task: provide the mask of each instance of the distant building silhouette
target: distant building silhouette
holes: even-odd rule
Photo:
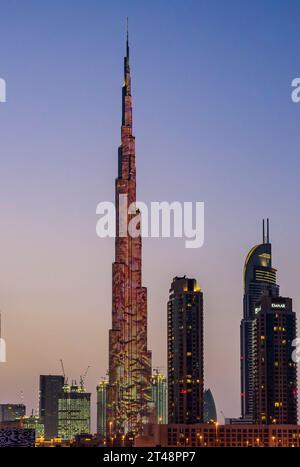
[[[210,389],[208,389],[204,391],[204,417],[203,419],[204,423],[208,423],[213,421],[216,422],[217,420],[217,414],[215,402],[212,393]]]
[[[26,412],[26,408],[24,404],[0,404],[0,422],[3,422],[14,421],[21,417],[25,416]]]

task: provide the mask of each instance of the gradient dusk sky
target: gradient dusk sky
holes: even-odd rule
[[[300,2],[296,0],[180,0],[125,1],[109,0],[0,0],[0,77],[7,81],[7,104],[0,104],[0,196],[1,218],[0,241],[0,307],[3,311],[3,335],[7,343],[7,364],[0,364],[0,402],[21,402],[21,390],[29,412],[38,407],[38,380],[40,374],[60,373],[60,357],[70,378],[76,379],[89,364],[87,387],[92,393],[95,414],[95,388],[108,366],[108,332],[111,322],[111,267],[114,255],[114,241],[96,238],[96,204],[114,199],[114,182],[117,172],[117,149],[120,141],[122,68],[125,49],[125,21],[129,15],[134,107],[134,131],[137,147],[138,197],[139,201],[205,201],[205,245],[197,250],[185,249],[183,240],[144,239],[143,274],[149,297],[149,346],[153,351],[153,366],[166,367],[166,305],[172,276],[186,274],[199,280],[204,292],[205,306],[205,386],[212,389],[218,409],[230,416],[240,415],[239,344],[239,327],[242,314],[242,278],[243,264],[248,250],[262,239],[261,223],[262,217],[270,217],[274,260],[282,295],[293,297],[295,312],[300,310],[299,266],[300,262],[299,231],[300,106],[291,101],[291,80],[300,76],[299,32]]]

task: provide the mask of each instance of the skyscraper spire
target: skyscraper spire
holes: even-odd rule
[[[130,71],[129,50],[129,42],[128,21],[127,17],[127,23],[126,46],[126,54],[124,58],[124,81],[122,93],[122,126],[127,128],[128,133],[128,128],[132,128],[132,112],[131,89],[131,75]]]
[[[127,35],[126,48],[126,55],[129,60],[129,19],[127,16],[127,32],[126,37]]]
[[[112,327],[109,333],[109,380],[107,398],[107,433],[123,436],[130,433],[134,435],[142,433],[144,424],[149,422],[151,366],[151,353],[148,349],[147,342],[147,290],[142,284],[142,241],[141,236],[133,237],[128,233],[128,225],[132,218],[140,214],[136,210],[128,212],[128,207],[124,207],[124,198],[128,206],[135,206],[136,199],[135,138],[132,133],[132,110],[131,79],[129,59],[129,44],[127,27],[126,55],[124,59],[124,82],[122,90],[122,112],[121,143],[118,154],[118,175],[115,186],[116,220],[115,258],[113,265],[112,284]],[[125,224],[127,228],[125,235],[120,233],[120,226]]]
[[[266,230],[265,227],[265,219],[263,219],[263,244],[268,244],[270,243],[269,226],[269,218],[267,218],[266,223]]]

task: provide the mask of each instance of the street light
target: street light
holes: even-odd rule
[[[109,423],[109,431],[110,441],[113,446],[112,428],[113,423],[111,420]]]
[[[216,420],[215,424],[216,432],[216,447],[218,443],[218,428],[219,424]]]

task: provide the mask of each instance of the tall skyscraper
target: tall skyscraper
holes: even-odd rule
[[[167,380],[163,373],[161,373],[158,369],[154,369],[152,378],[151,382],[152,386],[152,399],[154,406],[154,422],[158,424],[167,424]]]
[[[189,279],[185,277],[174,277],[171,287],[168,305],[168,423],[183,424],[193,424],[203,422],[203,395],[204,373],[203,342],[203,294],[195,279]]]
[[[74,439],[76,435],[86,434],[90,433],[90,405],[91,394],[86,392],[84,388],[79,386],[75,383],[70,386],[64,385],[63,390],[58,402],[58,436],[63,439],[69,440]]]
[[[269,220],[267,220],[267,229],[265,233],[265,223],[263,220],[263,243],[253,247],[247,256],[244,268],[244,288],[243,311],[243,317],[240,328],[241,350],[241,410],[243,419],[254,419],[255,416],[254,409],[255,396],[254,391],[254,382],[253,353],[254,347],[253,338],[255,314],[255,305],[265,291],[273,297],[279,296],[279,287],[276,282],[276,270],[272,266],[272,249],[269,237]]]
[[[107,437],[106,436],[106,422],[107,400],[107,389],[108,381],[106,380],[101,380],[96,389],[97,391],[97,434],[98,434],[103,438]]]
[[[44,425],[45,431],[45,439],[51,439],[58,437],[58,400],[62,393],[62,389],[64,384],[64,377],[59,375],[41,375],[40,378],[40,402],[39,400],[40,416],[41,421]]]
[[[0,422],[14,421],[19,418],[25,416],[26,410],[26,408],[24,404],[0,404]]]
[[[292,356],[294,348],[291,344],[296,337],[296,315],[292,308],[292,300],[288,298],[264,295],[255,306],[255,323],[254,342],[255,346],[254,357],[255,392],[255,416],[257,423],[266,424],[297,424],[297,363],[293,361]]]
[[[151,354],[147,346],[147,289],[142,286],[142,245],[141,236],[133,236],[128,234],[128,226],[131,220],[136,219],[140,212],[135,208],[136,196],[135,139],[132,132],[132,105],[128,34],[127,32],[126,55],[124,59],[124,81],[122,95],[122,113],[121,144],[118,155],[118,177],[115,185],[116,219],[115,260],[113,264],[112,279],[112,328],[109,333],[109,380],[107,414],[107,425],[110,433],[118,434],[138,434],[142,432],[144,423],[149,420],[149,404],[151,400]],[[131,206],[130,213],[127,207]]]

